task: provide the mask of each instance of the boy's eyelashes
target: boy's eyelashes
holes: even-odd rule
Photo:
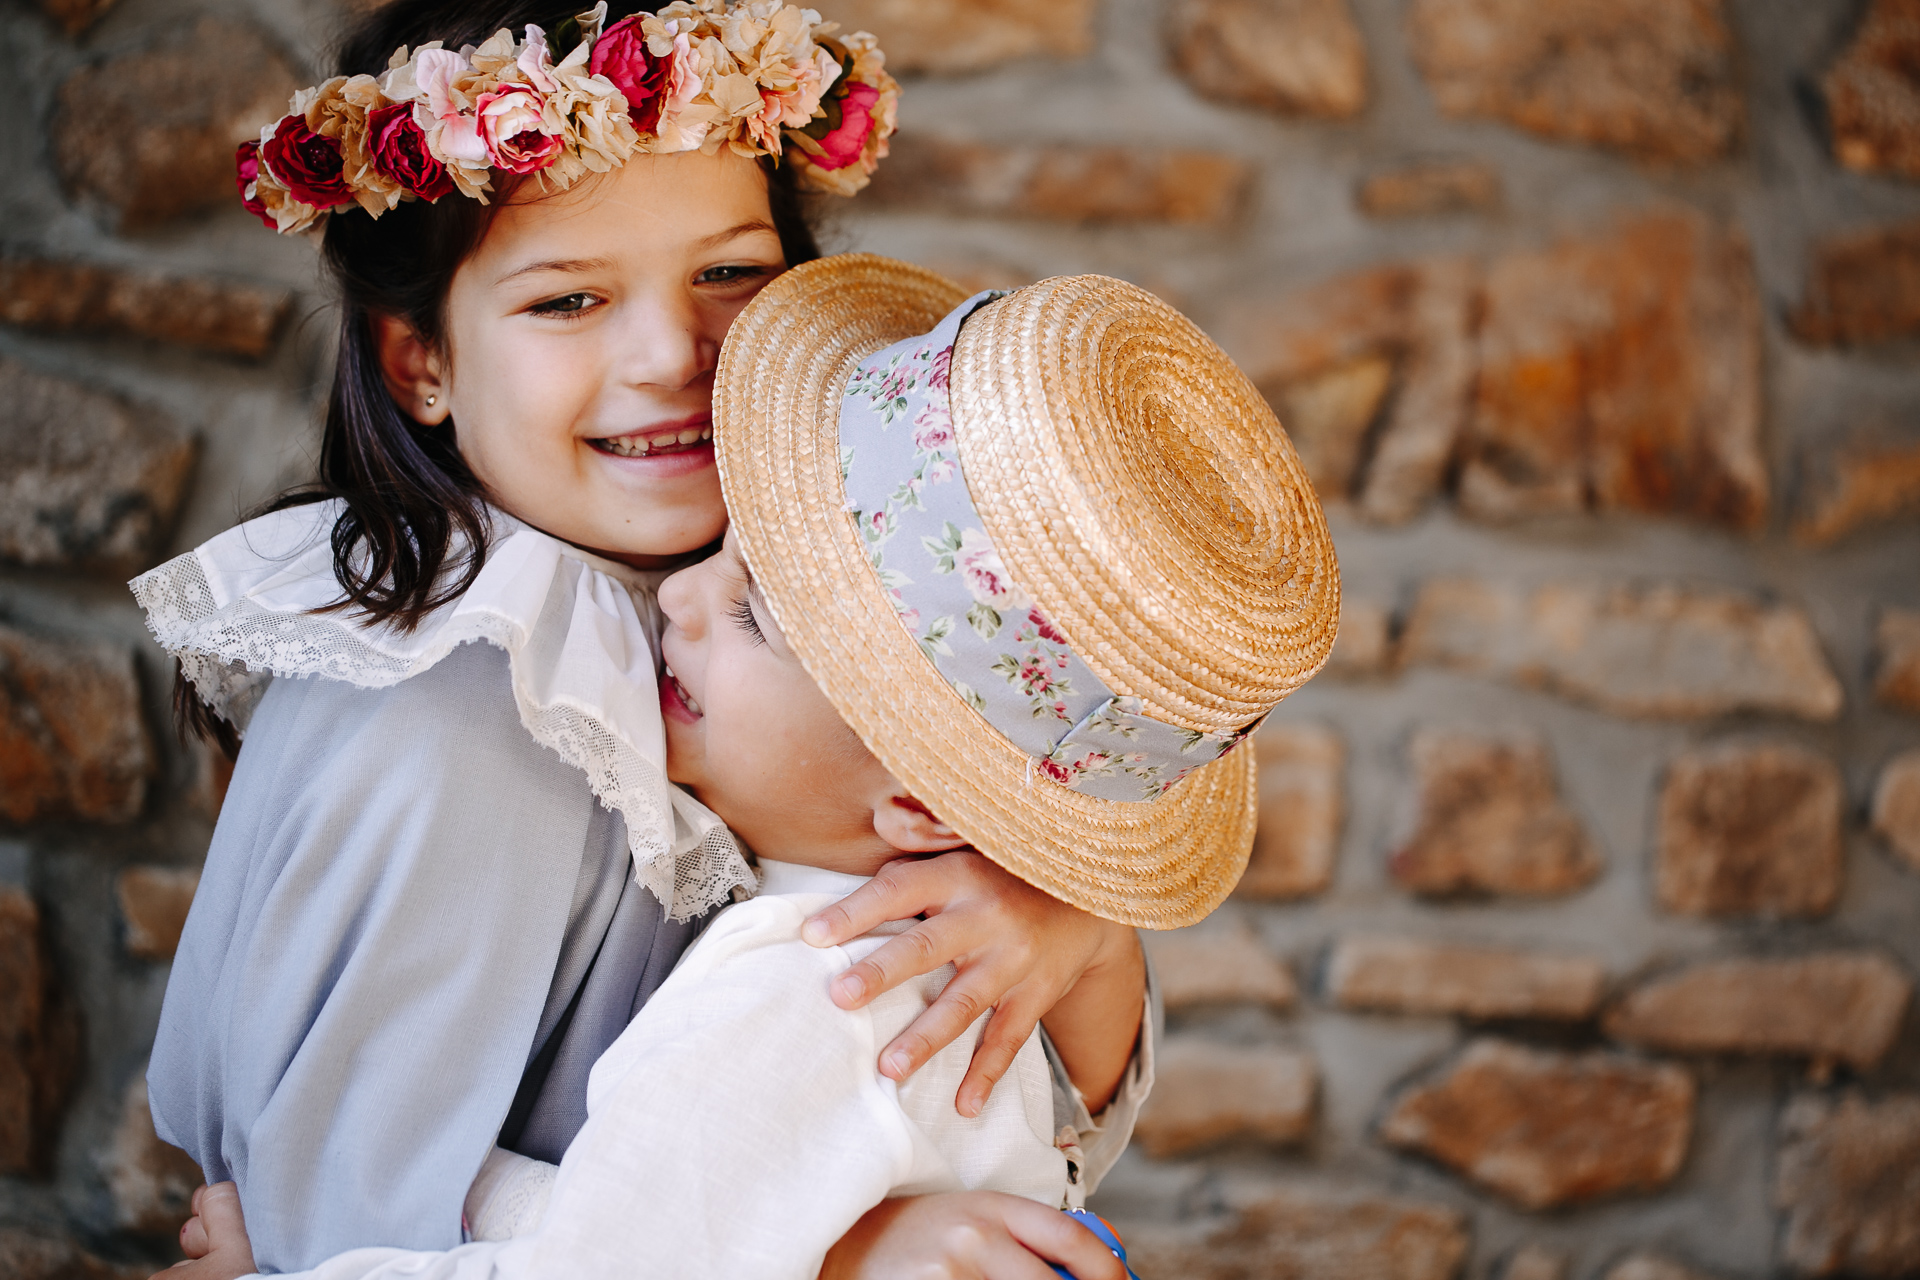
[[[748,634],[754,644],[763,644],[767,641],[765,635],[757,621],[750,600],[746,595],[741,595],[729,609],[731,617],[741,630]]]
[[[588,314],[603,301],[593,294],[585,292],[575,292],[534,304],[526,309],[529,314],[566,320],[578,319]]]

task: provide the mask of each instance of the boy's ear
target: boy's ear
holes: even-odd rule
[[[441,381],[439,355],[422,340],[412,326],[400,317],[381,313],[371,313],[369,319],[385,386],[402,411],[423,425],[438,425],[446,421],[450,412],[447,395]]]
[[[884,796],[874,808],[874,829],[880,837],[895,848],[906,853],[934,853],[962,847],[968,842],[951,828],[937,819],[919,802],[902,790],[895,789]]]

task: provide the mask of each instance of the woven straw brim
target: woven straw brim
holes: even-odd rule
[[[1154,802],[1130,803],[1097,799],[1032,776],[1031,760],[962,700],[901,625],[845,512],[837,427],[845,385],[861,359],[891,344],[929,331],[967,295],[960,287],[928,271],[871,255],[843,255],[803,266],[773,281],[735,321],[719,359],[714,396],[716,453],[731,518],[743,554],[790,646],[848,724],[906,788],[997,864],[1064,901],[1114,921],[1156,929],[1184,926],[1208,914],[1231,890],[1245,868],[1256,819],[1255,753],[1244,748],[1196,771]],[[960,374],[980,348],[970,342],[975,327],[1018,298],[1004,300],[968,321],[954,365],[955,423],[984,407]],[[1186,700],[1206,713],[1169,718],[1196,728],[1222,725],[1232,716],[1230,695]],[[996,541],[1027,516],[988,512],[979,482],[968,485]],[[1295,685],[1325,658],[1324,645],[1279,677]],[[1048,615],[1063,605],[1049,589],[1066,574],[1028,588]],[[1124,665],[1104,656],[1094,667],[1104,676]],[[979,341],[991,346],[999,332],[986,325]],[[1246,683],[1237,674],[1222,686],[1230,691]],[[1160,666],[1186,666],[1169,652]],[[962,442],[963,472],[974,452]]]

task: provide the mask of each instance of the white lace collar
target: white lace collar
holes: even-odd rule
[[[751,894],[756,880],[735,840],[714,814],[667,780],[653,641],[659,621],[653,591],[659,577],[605,561],[495,511],[485,566],[465,593],[436,610],[412,631],[369,623],[358,611],[313,612],[340,599],[329,538],[341,504],[328,502],[284,510],[247,522],[133,580],[130,586],[160,644],[175,656],[202,699],[242,731],[272,676],[321,676],[368,688],[386,688],[432,667],[460,644],[484,640],[507,652],[521,721],[533,738],[585,772],[595,796],[624,817],[637,878],[682,920],[727,899],[737,886]]]

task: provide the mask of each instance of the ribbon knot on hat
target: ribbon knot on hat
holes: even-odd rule
[[[735,321],[715,376],[715,443],[733,527],[754,577],[794,651],[849,724],[902,784],[990,858],[1057,897],[1105,917],[1156,929],[1188,924],[1214,908],[1240,878],[1256,819],[1253,752],[1232,749],[1326,660],[1338,622],[1339,580],[1323,512],[1284,432],[1252,385],[1200,331],[1159,299],[1119,280],[1061,276],[1011,294],[965,292],[932,272],[870,255],[844,255],[805,265],[773,281]]]

